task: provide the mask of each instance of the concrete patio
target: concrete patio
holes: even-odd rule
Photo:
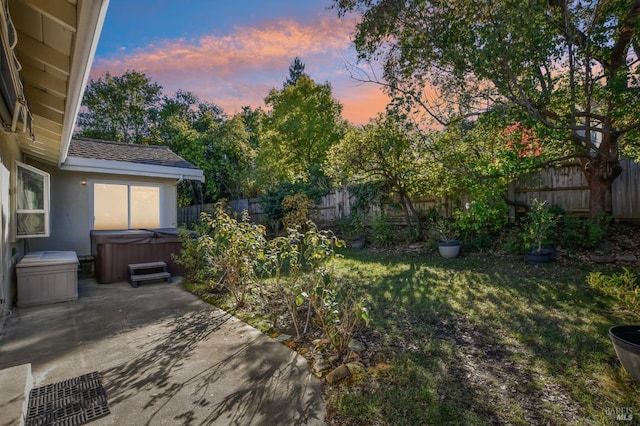
[[[156,283],[143,284],[137,289],[126,283],[101,285],[92,280],[80,280],[78,301],[15,309],[0,332],[0,370],[30,363],[35,388],[96,371],[100,372],[107,395],[111,414],[92,423],[98,425],[212,424],[237,425],[262,424],[324,424],[324,410],[321,383],[311,374],[304,358],[232,316],[201,301],[181,288],[180,284]]]

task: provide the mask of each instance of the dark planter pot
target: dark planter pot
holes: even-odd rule
[[[548,263],[554,260],[557,254],[555,248],[542,248],[541,250],[533,249],[527,250],[525,254],[525,258],[528,263],[533,264],[541,264]]]
[[[461,245],[460,241],[454,240],[450,241],[438,241],[438,248],[439,252],[442,257],[450,259],[458,257],[460,251]]]
[[[640,325],[620,325],[609,328],[609,335],[612,341],[616,353],[622,365],[625,369],[633,378],[636,382],[640,383]]]
[[[366,241],[366,237],[362,237],[352,240],[350,244],[352,248],[357,249],[361,249],[365,247]]]

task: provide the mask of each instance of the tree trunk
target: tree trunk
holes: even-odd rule
[[[611,187],[612,183],[620,174],[622,170],[618,160],[607,160],[596,154],[595,158],[579,160],[589,186],[589,215],[590,219],[594,220],[601,214],[606,213],[606,198],[607,192]]]

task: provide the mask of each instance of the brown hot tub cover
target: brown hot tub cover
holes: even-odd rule
[[[162,261],[167,263],[169,272],[173,275],[180,275],[184,273],[184,268],[176,264],[172,255],[179,255],[182,248],[178,235],[178,228],[160,228],[156,229],[104,230],[90,230],[90,235],[92,246],[92,253],[95,258],[95,277],[97,282],[102,284],[128,280],[128,264]]]

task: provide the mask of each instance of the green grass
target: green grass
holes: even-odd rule
[[[359,290],[368,297],[372,320],[368,329],[362,331],[362,339],[369,343],[369,373],[362,383],[342,385],[340,389],[328,390],[331,421],[337,424],[477,424],[500,423],[524,424],[613,423],[609,410],[628,406],[640,417],[640,385],[634,384],[618,363],[606,330],[612,325],[623,322],[615,313],[613,301],[585,284],[589,270],[585,265],[560,263],[536,266],[528,265],[520,258],[472,257],[447,260],[438,257],[377,254],[359,251],[346,251],[339,263],[339,273],[360,284]]]
[[[619,365],[607,333],[609,326],[626,322],[615,313],[614,301],[586,284],[589,267],[578,263],[559,263],[531,266],[519,258],[468,257],[449,260],[427,255],[378,254],[366,251],[345,250],[337,266],[339,274],[367,298],[372,322],[355,337],[365,343],[367,353],[361,354],[367,367],[366,375],[356,379],[326,388],[328,422],[332,424],[389,424],[400,425],[431,424],[614,424],[613,410],[630,407],[636,420],[640,419],[640,388]],[[260,320],[255,313],[246,318]]]

